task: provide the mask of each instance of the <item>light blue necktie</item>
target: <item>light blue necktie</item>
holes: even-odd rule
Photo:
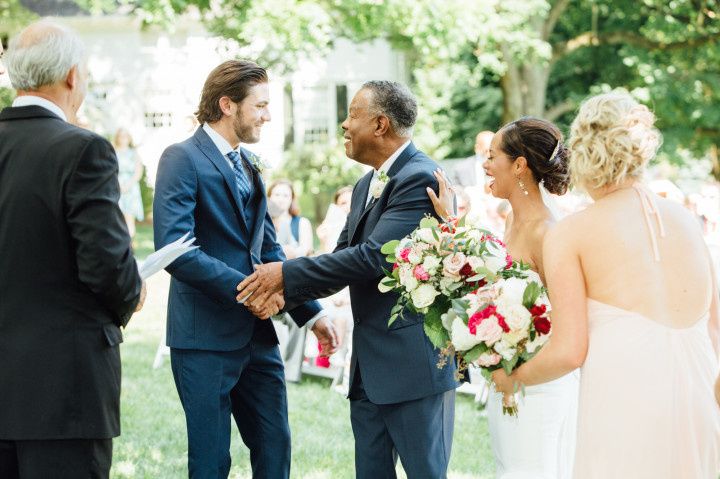
[[[233,171],[235,178],[237,187],[243,204],[247,204],[252,194],[252,186],[244,168],[243,160],[237,151],[233,150],[228,153],[227,156],[233,164]]]

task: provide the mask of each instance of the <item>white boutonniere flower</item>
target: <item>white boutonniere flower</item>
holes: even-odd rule
[[[267,167],[266,163],[257,155],[251,152],[248,155],[248,159],[255,169],[261,174],[262,174]]]
[[[386,185],[390,178],[385,171],[380,171],[377,178],[373,180],[373,184],[371,186],[371,195],[376,201],[380,197]]]

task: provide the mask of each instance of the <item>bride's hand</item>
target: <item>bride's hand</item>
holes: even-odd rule
[[[439,188],[439,198],[432,188],[427,187],[427,192],[433,204],[433,206],[437,215],[444,220],[453,214],[454,210],[454,193],[453,189],[444,173],[439,169],[433,172],[438,182]]]
[[[492,380],[495,386],[496,391],[502,393],[506,396],[511,395],[515,393],[515,386],[514,381],[512,377],[507,375],[504,369],[501,368],[492,372]]]

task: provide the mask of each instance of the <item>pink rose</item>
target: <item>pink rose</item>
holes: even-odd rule
[[[480,339],[488,345],[492,345],[501,339],[503,332],[503,328],[498,324],[498,320],[494,315],[485,319],[477,326],[475,336]]]
[[[413,271],[414,275],[417,280],[426,281],[430,279],[430,275],[426,272],[422,265],[417,265],[414,269]]]
[[[451,254],[443,259],[443,270],[446,276],[454,278],[459,278],[461,270],[466,263],[466,258],[464,254],[460,252]]]
[[[404,248],[404,249],[400,251],[399,258],[401,260],[405,262],[409,261],[408,260],[408,257],[411,251],[411,249],[409,248]]]
[[[500,355],[496,353],[492,352],[488,352],[481,354],[477,361],[480,367],[488,367],[497,365],[502,359]]]

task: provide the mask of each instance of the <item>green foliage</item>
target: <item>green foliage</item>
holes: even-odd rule
[[[11,105],[15,97],[15,90],[8,88],[0,87],[0,109],[7,107]]]
[[[145,218],[150,218],[152,215],[152,208],[154,196],[154,189],[147,177],[146,170],[143,166],[143,171],[142,176],[139,182],[144,214]]]
[[[28,10],[21,4],[20,0],[0,0],[0,37],[8,36],[13,34],[32,21],[38,16]]]
[[[342,146],[328,146],[307,145],[290,150],[286,154],[286,160],[282,169],[272,174],[273,179],[287,178],[294,182],[304,216],[308,217],[314,225],[318,225],[324,218],[328,205],[332,202],[335,191],[341,187],[355,184],[362,174],[362,170],[358,164],[345,156]]]

